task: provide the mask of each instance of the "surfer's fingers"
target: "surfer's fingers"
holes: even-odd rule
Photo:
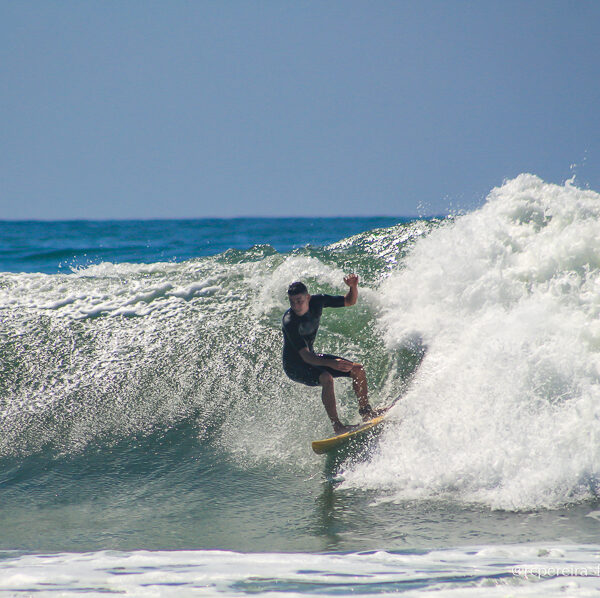
[[[337,359],[337,369],[344,372],[348,372],[352,370],[354,366],[354,363],[348,360],[342,358],[338,358],[340,359]]]

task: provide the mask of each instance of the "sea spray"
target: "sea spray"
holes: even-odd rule
[[[379,321],[389,352],[414,338],[426,345],[427,354],[404,401],[395,408],[390,424],[370,462],[353,466],[345,472],[346,485],[380,490],[382,499],[398,501],[415,498],[440,498],[479,502],[494,508],[519,510],[559,506],[597,496],[600,464],[600,195],[571,185],[551,185],[532,175],[522,175],[492,191],[485,205],[420,239],[400,269],[380,285],[381,315]]]

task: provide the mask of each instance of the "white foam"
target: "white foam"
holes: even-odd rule
[[[11,557],[0,560],[0,592],[31,593],[41,596],[59,596],[77,593],[94,596],[116,593],[139,596],[170,595],[236,596],[261,593],[278,596],[349,595],[362,594],[415,596],[419,595],[488,597],[493,596],[565,596],[581,597],[595,595],[600,589],[600,546],[501,545],[430,551],[422,554],[379,552],[340,554],[255,553],[249,554],[221,551],[170,551],[100,552],[79,554],[67,553]]]
[[[493,190],[483,208],[459,218],[418,241],[402,268],[381,284],[382,313],[379,324],[390,351],[419,338],[427,347],[427,354],[410,391],[392,415],[398,422],[388,428],[372,462],[345,472],[346,485],[383,489],[389,500],[401,501],[407,498],[449,496],[504,509],[553,507],[595,496],[600,468],[600,293],[600,196],[592,191],[545,183],[533,175],[522,175]]]

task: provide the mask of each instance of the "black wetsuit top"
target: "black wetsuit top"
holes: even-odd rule
[[[282,326],[284,338],[283,357],[284,366],[306,365],[300,354],[300,350],[306,347],[309,351],[314,353],[313,345],[319,326],[323,307],[345,307],[345,297],[321,294],[311,296],[309,303],[309,311],[302,316],[296,315],[291,308],[286,311],[282,320]]]

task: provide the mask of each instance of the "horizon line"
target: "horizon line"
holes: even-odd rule
[[[440,219],[447,218],[450,214],[415,215],[362,215],[316,216],[219,216],[197,217],[149,217],[135,218],[131,217],[81,218],[58,218],[54,219],[50,218],[4,218],[0,217],[0,223],[23,223],[94,222],[125,222],[198,221],[265,220],[319,220],[342,219],[401,219],[405,220],[432,219]]]

